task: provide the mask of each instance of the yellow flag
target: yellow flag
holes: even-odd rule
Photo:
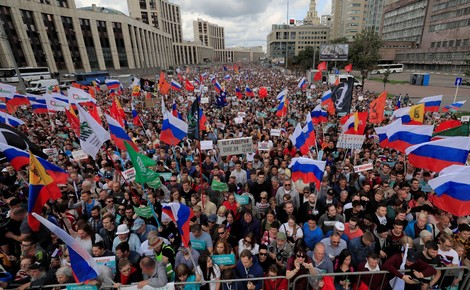
[[[422,123],[424,122],[424,119],[425,107],[424,103],[416,105],[415,105],[411,107],[409,112],[410,118],[411,120]]]
[[[29,183],[32,185],[48,185],[54,182],[54,181],[51,176],[47,173],[43,166],[39,162],[34,154],[30,153],[30,170]]]

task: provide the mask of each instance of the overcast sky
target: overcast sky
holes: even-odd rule
[[[184,40],[194,40],[192,25],[192,21],[200,18],[225,28],[226,47],[241,46],[261,46],[266,47],[266,36],[271,30],[271,24],[281,24],[287,22],[287,1],[289,1],[289,19],[303,19],[306,15],[309,6],[310,0],[226,0],[222,1],[218,0],[168,0],[171,2],[180,5],[182,13],[182,22],[183,36]],[[127,1],[121,0],[76,0],[76,7],[90,6],[94,4],[105,7],[113,8],[123,12],[128,15]],[[317,0],[317,11],[318,15],[326,15],[331,13],[331,0]]]

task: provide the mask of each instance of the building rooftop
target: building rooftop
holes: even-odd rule
[[[92,6],[89,6],[78,8],[77,9],[89,11],[99,12],[102,13],[115,14],[122,15],[126,15],[126,14],[122,12],[115,9],[110,8],[106,7],[100,7],[93,4]]]

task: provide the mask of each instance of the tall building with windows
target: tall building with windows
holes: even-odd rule
[[[348,41],[354,41],[355,35],[363,30],[365,26],[365,22],[367,5],[367,0],[332,0],[332,12],[331,12],[333,21],[332,26],[331,39],[333,39],[345,37]]]
[[[460,72],[470,68],[467,63],[470,58],[470,1],[464,0],[402,0],[386,6],[381,29],[382,37],[388,40],[408,40],[416,42],[416,48],[397,50],[395,61],[406,64],[410,69],[438,70]]]
[[[365,15],[365,28],[369,30],[373,30],[378,33],[380,28],[383,13],[385,5],[387,0],[376,0],[372,1],[368,1],[367,4]]]
[[[193,25],[194,39],[195,41],[199,41],[203,45],[211,47],[215,49],[225,49],[225,39],[224,28],[199,18],[195,21],[193,21]]]
[[[303,25],[299,26],[282,24],[274,24],[271,31],[267,37],[267,57],[271,59],[281,58],[283,59],[292,57],[309,46],[314,47],[318,49],[320,45],[326,43],[330,40],[329,31],[329,27],[318,25]]]
[[[159,67],[166,68],[175,64],[172,46],[172,35],[145,23],[131,18],[121,12],[107,8],[94,6],[77,9],[73,0],[58,0],[54,1],[46,0],[1,0],[0,5],[0,18],[3,24],[0,32],[0,67],[13,67],[12,59],[16,60],[18,66],[47,66],[53,72],[68,72],[102,70],[128,72],[133,70]],[[8,54],[11,48],[12,55]]]

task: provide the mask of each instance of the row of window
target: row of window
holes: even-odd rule
[[[470,3],[470,0],[452,0],[444,2],[443,2],[433,5],[432,10],[433,12],[436,11],[452,7],[464,4]]]
[[[385,21],[388,19],[392,18],[393,21],[398,16],[402,17],[402,14],[410,13],[415,15],[418,14],[424,14],[425,11],[421,11],[426,9],[427,1],[420,1],[412,4],[407,5],[393,10],[386,13],[384,13],[384,17]]]
[[[466,7],[468,8],[458,9],[446,12],[431,16],[431,22],[433,22],[445,19],[450,19],[456,17],[458,17],[470,14],[470,7]]]
[[[456,40],[451,40],[443,41],[431,42],[431,48],[450,47],[468,46],[469,44],[469,39],[458,39]]]
[[[432,25],[429,26],[429,32],[438,32],[443,30],[459,28],[460,27],[465,27],[470,25],[470,19],[462,19],[464,20],[453,21],[451,22],[438,24]]]
[[[415,61],[413,62],[420,61],[456,61],[465,60],[466,58],[466,53],[462,52],[438,52],[436,53],[417,53],[401,54],[397,54],[397,61],[401,62],[406,61]]]

